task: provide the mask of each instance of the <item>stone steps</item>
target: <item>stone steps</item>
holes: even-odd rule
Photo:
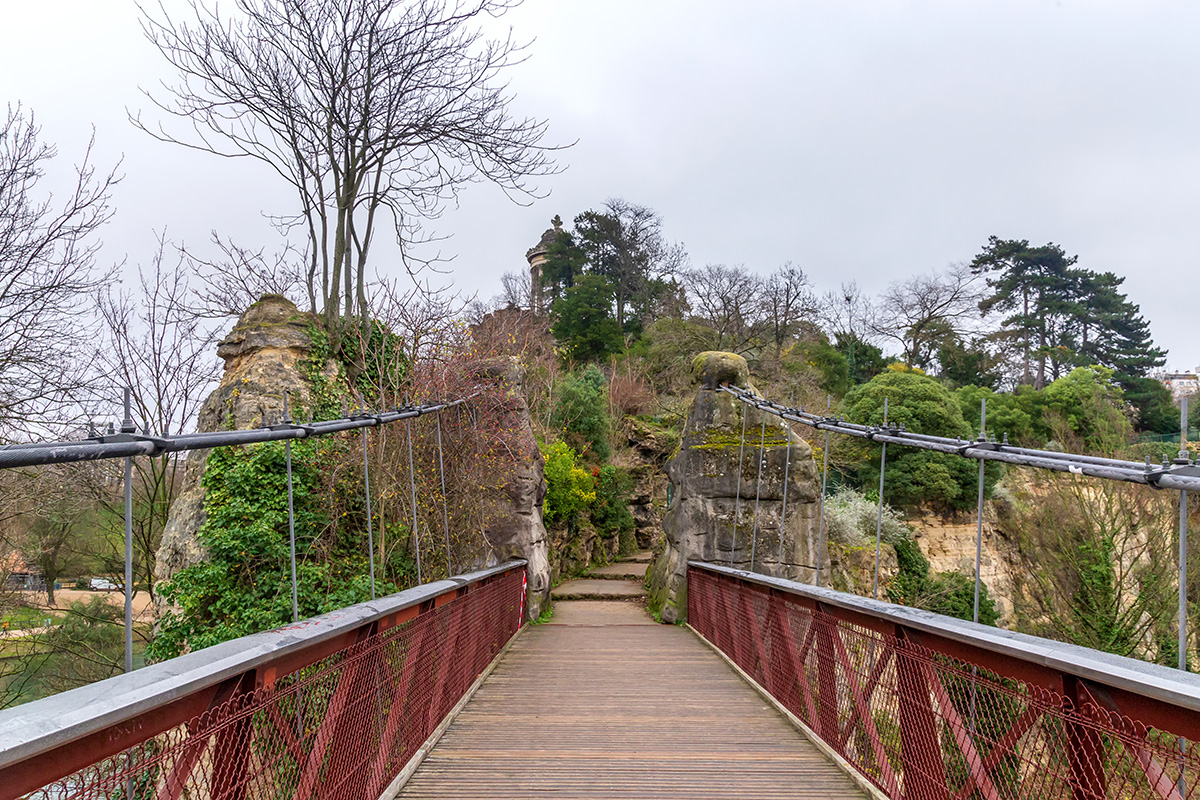
[[[616,600],[639,601],[645,599],[646,593],[642,581],[584,578],[565,582],[551,590],[551,600]]]
[[[591,569],[585,576],[590,579],[611,580],[629,580],[644,581],[648,565],[638,562],[618,562],[616,563]]]
[[[625,558],[619,559],[617,563],[649,564],[653,561],[654,555],[651,551],[643,551]]]

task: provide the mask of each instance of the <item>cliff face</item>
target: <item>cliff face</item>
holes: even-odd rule
[[[521,391],[521,370],[517,364],[504,358],[482,363],[476,371],[476,378],[505,385],[505,401],[495,425],[512,432],[513,461],[507,473],[502,479],[504,490],[490,501],[485,516],[488,521],[486,530],[487,560],[497,563],[517,556],[527,560],[527,610],[529,619],[536,619],[548,604],[551,585],[550,547],[543,519],[543,502],[547,487],[544,477],[544,462],[533,431],[529,407]]]
[[[198,431],[253,428],[282,419],[284,393],[292,410],[309,406],[312,390],[303,362],[311,358],[313,345],[309,332],[316,321],[282,296],[266,296],[246,311],[218,346],[218,355],[226,362],[222,379],[200,409]],[[503,385],[505,401],[495,411],[501,418],[495,423],[512,432],[513,461],[499,482],[504,488],[488,501],[486,537],[467,559],[475,566],[498,563],[516,556],[529,561],[528,612],[535,619],[548,601],[550,585],[549,547],[542,519],[542,500],[546,491],[542,459],[533,434],[528,406],[518,391],[520,376],[507,361],[480,363],[474,372],[479,381]],[[209,451],[195,451],[188,457],[183,474],[183,487],[171,510],[155,561],[158,580],[169,579],[179,571],[207,558],[197,536],[205,519],[205,491],[201,483]],[[338,379],[338,364],[331,359],[320,373],[332,383]]]
[[[246,429],[282,419],[284,392],[288,395],[291,409],[308,403],[311,387],[300,368],[300,362],[311,355],[312,342],[308,332],[313,320],[287,299],[277,295],[267,295],[248,309],[218,346],[218,355],[226,362],[220,384],[206,399],[199,412],[197,430],[203,432],[230,429]],[[204,520],[204,489],[200,484],[209,451],[194,451],[188,456],[184,471],[184,486],[171,509],[156,558],[155,572],[159,580],[168,579],[181,569],[204,560],[205,554],[196,537]],[[329,364],[326,371],[335,377],[337,365]]]
[[[817,504],[819,489],[811,448],[774,415],[765,415],[717,389],[723,383],[745,387],[750,385],[745,359],[731,353],[704,353],[693,364],[693,382],[699,385],[678,452],[667,466],[672,498],[663,520],[664,548],[650,570],[650,607],[665,622],[672,623],[686,616],[686,572],[688,559],[706,560],[808,582],[812,577],[817,551]],[[782,520],[785,491],[787,499],[786,523]],[[783,475],[790,459],[787,484]]]

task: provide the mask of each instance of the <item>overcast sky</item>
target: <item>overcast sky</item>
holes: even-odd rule
[[[1200,365],[1200,224],[1200,46],[1200,3],[1165,0],[948,0],[927,2],[636,0],[530,0],[502,20],[531,45],[529,61],[510,72],[516,112],[548,119],[553,142],[579,142],[560,157],[566,172],[543,181],[550,197],[520,208],[490,185],[473,186],[430,230],[452,237],[441,245],[458,288],[487,297],[498,292],[501,272],[526,268],[523,256],[558,212],[567,220],[615,195],[654,208],[663,216],[668,237],[685,243],[694,263],[741,263],[765,273],[789,260],[806,270],[820,291],[852,279],[873,294],[892,280],[972,258],[992,235],[1058,243],[1084,267],[1121,274],[1174,369]],[[148,262],[157,230],[197,248],[214,228],[246,245],[273,247],[277,239],[262,214],[292,210],[289,191],[259,166],[198,154],[150,140],[126,122],[126,109],[155,113],[140,92],[168,76],[160,58],[142,38],[130,0],[0,0],[0,98],[34,109],[47,139],[59,144],[61,173],[79,157],[94,124],[100,164],[124,157],[125,180],[115,193],[116,218],[105,232],[104,259]]]

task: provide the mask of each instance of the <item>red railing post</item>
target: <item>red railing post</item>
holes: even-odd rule
[[[897,627],[895,656],[903,781],[903,800],[946,800],[949,796],[945,767],[942,758],[942,747],[938,737],[930,687],[920,658],[912,649],[913,642],[902,627]]]
[[[251,715],[246,708],[247,696],[255,690],[254,673],[246,673],[241,678],[232,696],[218,713],[227,717],[216,721],[217,727],[212,758],[211,793],[213,800],[240,800],[245,794],[245,778],[249,760],[251,739]]]
[[[1105,749],[1099,731],[1088,722],[1095,706],[1083,682],[1073,676],[1063,675],[1063,693],[1070,702],[1067,718],[1068,755],[1073,800],[1105,800],[1107,793],[1105,769]]]
[[[818,696],[817,700],[820,736],[828,742],[836,742],[839,728],[838,719],[838,700],[836,656],[833,637],[837,635],[836,622],[822,614],[818,604],[818,609],[814,614],[812,624],[816,626],[816,646],[818,686]]]

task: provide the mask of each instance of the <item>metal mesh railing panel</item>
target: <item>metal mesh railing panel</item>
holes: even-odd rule
[[[75,772],[24,797],[59,800],[101,798],[244,800],[378,797],[519,628],[524,572],[516,569],[387,630],[367,631],[356,643],[277,679],[262,680],[270,671],[260,666],[256,683],[182,725],[149,738],[137,746]]]
[[[897,800],[1004,800],[1019,798],[1093,800],[1183,800],[1200,797],[1200,747],[1170,731],[1153,728],[1109,708],[1085,687],[1055,691],[920,645],[901,630],[888,634],[801,604],[794,597],[692,567],[688,579],[688,619],[692,625],[885,794]],[[979,662],[990,662],[981,650]]]

